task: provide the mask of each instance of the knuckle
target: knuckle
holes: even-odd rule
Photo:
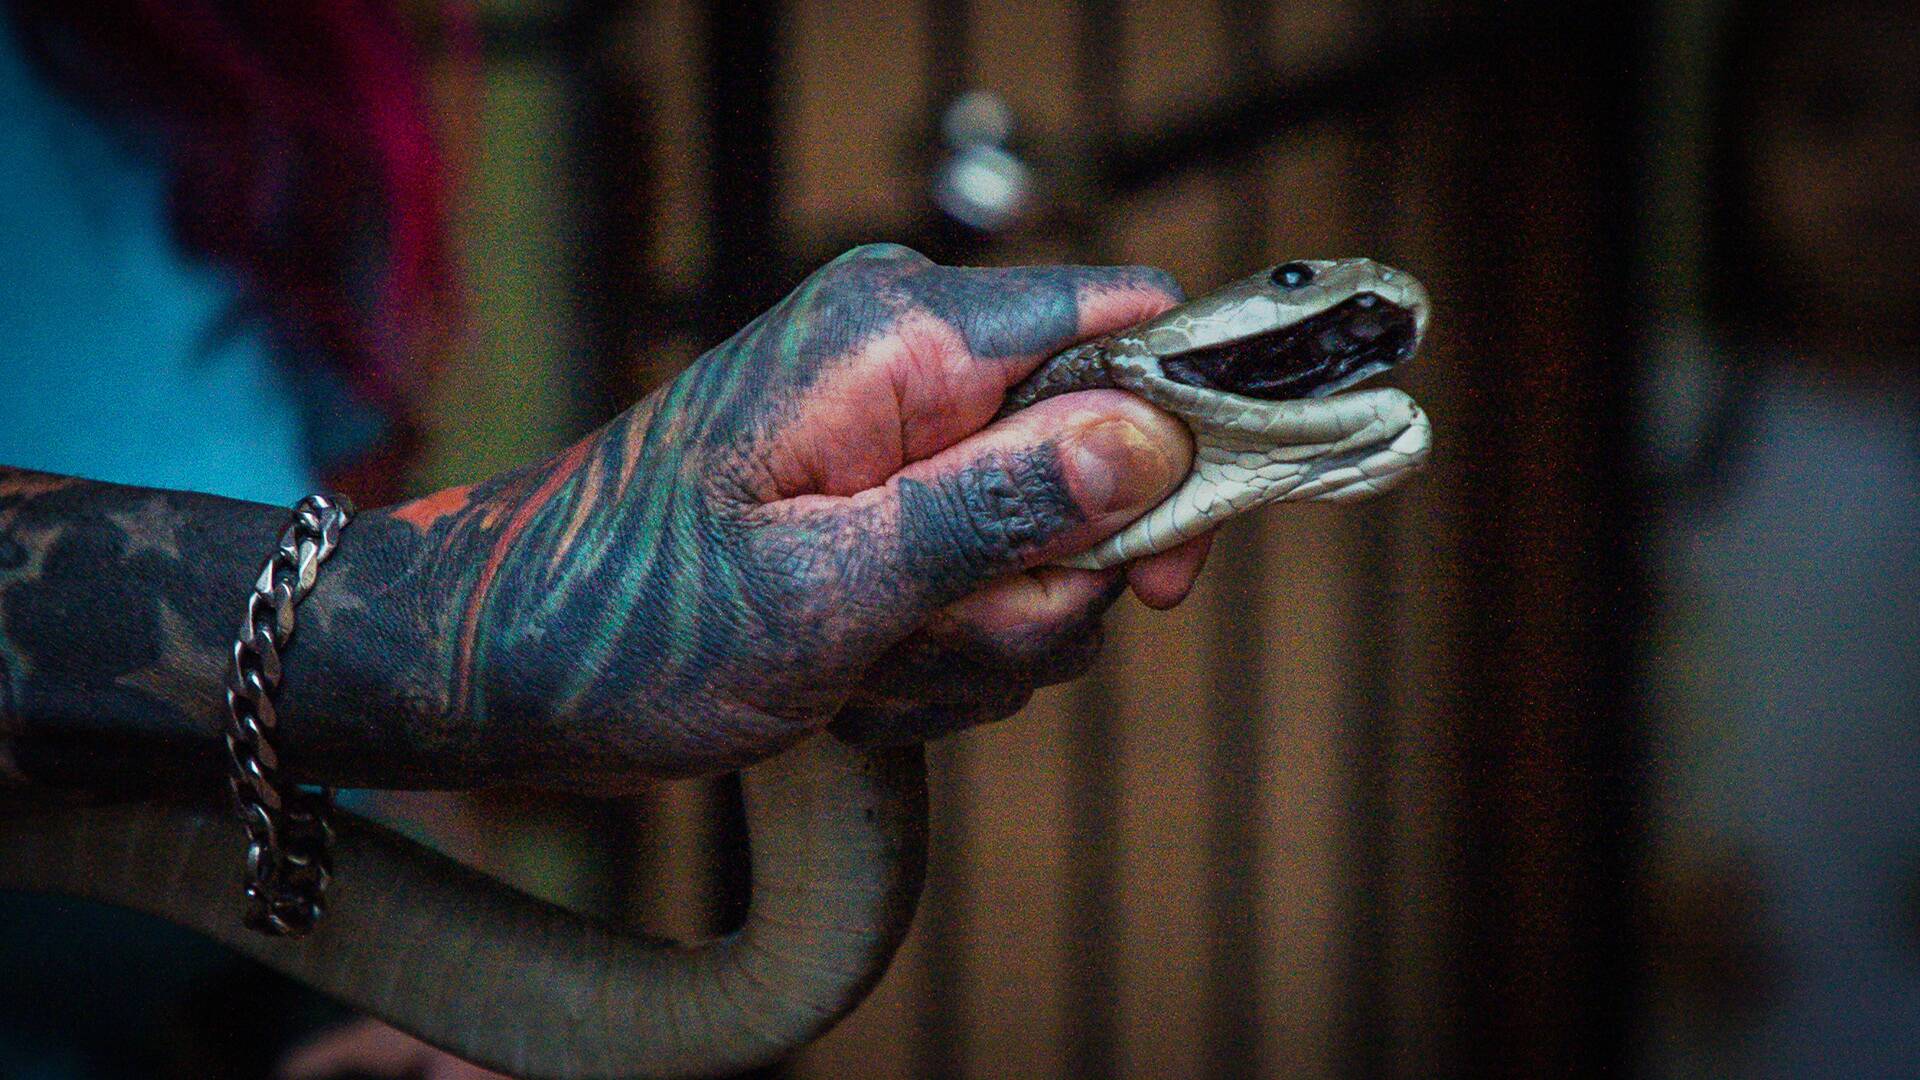
[[[954,509],[961,527],[969,534],[977,549],[999,555],[1021,551],[1037,542],[1042,531],[1033,501],[1010,473],[996,470],[969,476],[959,487]]]
[[[1078,516],[1058,461],[1050,452],[1008,455],[1005,459],[961,471],[955,478],[952,512],[962,519],[965,528],[982,549],[1013,556],[1044,543]]]
[[[857,341],[890,328],[909,303],[903,284],[935,267],[934,263],[916,251],[898,244],[878,243],[854,247],[817,270],[809,281],[817,320],[836,329],[835,340]],[[795,296],[809,291],[803,287]]]
[[[853,247],[835,259],[830,265],[869,263],[880,263],[903,264],[918,267],[933,265],[932,261],[918,251],[901,244],[880,242],[863,244]]]
[[[1014,455],[983,461],[926,482],[909,479],[899,481],[899,531],[902,561],[907,571],[940,603],[959,598],[989,578],[1018,565],[1024,557],[1066,529],[1079,516],[1056,459],[1039,462],[1021,460],[1030,455]]]

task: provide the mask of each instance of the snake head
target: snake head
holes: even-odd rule
[[[1422,409],[1400,389],[1380,388],[1340,393],[1414,355],[1426,330],[1430,302],[1413,276],[1366,259],[1294,261],[1258,272],[1107,340],[1103,353],[1105,377],[1181,417],[1196,435],[1195,465],[1186,482],[1165,502],[1096,548],[1064,563],[1094,570],[1169,549],[1259,505],[1279,501],[1338,501],[1371,497],[1400,484],[1429,459],[1432,426]]]
[[[1413,356],[1424,334],[1431,308],[1424,288],[1410,275],[1365,258],[1291,261],[1249,276],[1117,336],[1113,353],[1118,383],[1143,391],[1154,382],[1165,381],[1231,395],[1270,401],[1326,397],[1348,388]]]

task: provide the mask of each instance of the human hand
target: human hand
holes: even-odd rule
[[[503,1075],[469,1063],[369,1017],[327,1031],[287,1055],[275,1072],[276,1080],[326,1080],[347,1075],[404,1078],[408,1080],[509,1080]]]
[[[448,601],[436,668],[446,676],[425,698],[493,778],[600,785],[636,772],[692,774],[741,765],[772,753],[848,709],[843,734],[872,742],[919,738],[1011,714],[1037,686],[1078,675],[1097,649],[1099,616],[1130,580],[1147,603],[1167,607],[1185,594],[1205,553],[1201,543],[1109,572],[1047,566],[1116,532],[1172,492],[1191,466],[1191,438],[1178,420],[1121,391],[1094,391],[1052,398],[987,428],[1007,389],[1064,346],[1150,318],[1179,300],[1166,275],[1138,268],[945,269],[902,247],[858,248],[815,273],[793,294],[620,418],[548,462],[387,511],[427,534],[432,555],[414,569],[422,598]]]

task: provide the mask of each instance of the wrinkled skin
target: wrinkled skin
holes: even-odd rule
[[[851,251],[629,412],[550,460],[356,518],[305,606],[283,689],[283,755],[297,777],[341,785],[455,787],[504,782],[591,789],[618,788],[638,774],[701,774],[762,759],[843,714],[838,732],[856,742],[903,742],[1010,715],[1037,687],[1078,675],[1097,651],[1099,618],[1126,582],[1155,607],[1177,602],[1197,571],[1204,544],[1101,573],[1044,565],[1110,535],[1165,496],[1190,467],[1191,438],[1175,418],[1116,390],[1064,395],[987,427],[1007,389],[1060,348],[1155,315],[1179,299],[1166,275],[1138,268],[942,268],[903,248],[876,245]],[[144,491],[0,469],[0,726],[14,779],[73,786],[220,774],[220,674],[241,594],[285,512],[206,496]]]

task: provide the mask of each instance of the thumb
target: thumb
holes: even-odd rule
[[[932,457],[908,466],[880,486],[849,498],[849,512],[891,534],[890,541],[865,545],[861,577],[904,602],[901,613],[909,627],[931,612],[1011,572],[1027,569],[1085,550],[1117,532],[1165,499],[1187,475],[1193,456],[1192,437],[1180,420],[1130,394],[1104,390],[1062,395],[1012,415]]]

